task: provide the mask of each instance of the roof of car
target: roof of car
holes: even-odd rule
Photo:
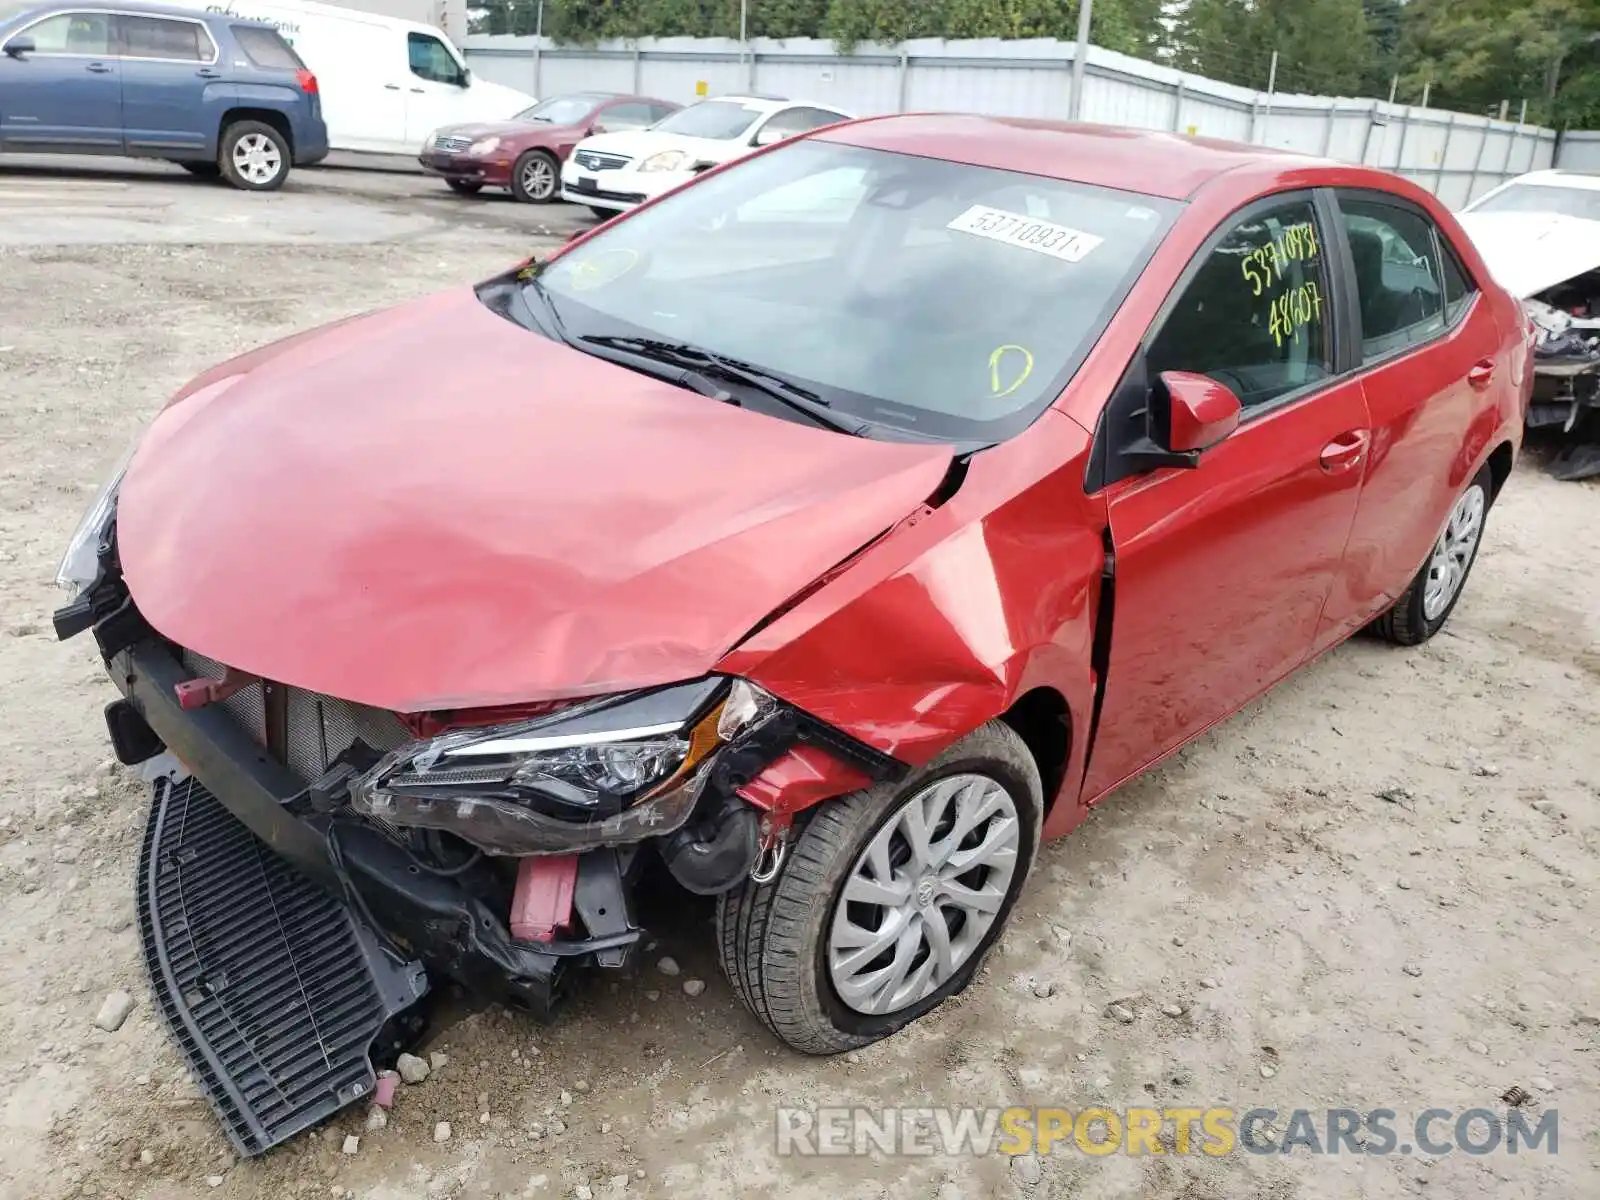
[[[32,18],[54,12],[105,9],[112,11],[199,20],[224,20],[234,24],[259,25],[271,28],[271,23],[255,17],[207,11],[170,4],[152,3],[145,0],[116,0],[115,4],[75,5],[66,0],[49,3],[33,3],[8,15],[0,15],[0,25],[10,24],[21,18]]]
[[[1556,169],[1547,169],[1524,174],[1511,180],[1511,184],[1520,185],[1572,187],[1591,190],[1600,190],[1600,175]]]
[[[867,119],[827,128],[811,136],[826,140],[1019,171],[1175,199],[1185,199],[1209,181],[1236,168],[1268,162],[1279,167],[1334,164],[1264,147],[1155,131],[1020,118],[950,114],[919,114]]]

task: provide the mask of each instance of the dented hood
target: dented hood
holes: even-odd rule
[[[1552,213],[1518,212],[1465,212],[1456,216],[1498,282],[1520,298],[1528,298],[1580,274],[1600,267],[1600,222]]]
[[[118,501],[118,539],[124,573],[139,609],[158,632],[208,657],[276,681],[398,711],[500,704],[610,692],[700,676],[772,609],[913,510],[936,489],[951,460],[948,447],[873,442],[741,410],[599,360],[520,328],[485,309],[464,289],[304,335],[203,375],[156,419],[131,464]]]

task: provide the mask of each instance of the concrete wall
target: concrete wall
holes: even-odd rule
[[[831,42],[816,40],[647,39],[605,42],[593,47],[557,46],[548,39],[477,34],[464,42],[470,65],[483,77],[541,96],[582,89],[640,92],[686,103],[700,95],[752,90],[825,101],[861,115],[935,109],[1063,119],[1068,117],[1073,44],[1054,40],[915,40],[894,46],[861,45],[852,55],[839,56]],[[1220,137],[1375,165],[1404,174],[1458,208],[1509,176],[1552,164],[1555,133],[1535,126],[1372,100],[1257,92],[1093,47],[1086,60],[1083,120]]]

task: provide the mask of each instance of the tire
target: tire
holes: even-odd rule
[[[555,158],[546,151],[536,149],[524,152],[516,161],[511,174],[511,193],[517,201],[525,203],[548,203],[557,198],[560,190],[560,172]]]
[[[1397,645],[1416,646],[1430,639],[1442,629],[1460,598],[1481,544],[1482,531],[1494,496],[1492,473],[1486,465],[1461,492],[1429,558],[1393,606],[1368,627],[1371,632]],[[1431,586],[1439,572],[1453,570],[1447,591],[1436,592]],[[1468,518],[1472,523],[1469,539],[1461,538]]]
[[[242,120],[229,125],[222,135],[218,160],[222,176],[234,187],[249,191],[270,191],[280,188],[289,175],[292,158],[288,142],[282,133],[268,124],[251,120]]]
[[[591,213],[599,220],[605,222],[621,214],[618,211],[594,206],[588,206]]]
[[[208,179],[217,179],[221,173],[221,168],[217,162],[201,161],[186,161],[178,164],[189,173],[199,178]]]
[[[895,1032],[966,988],[1002,930],[1031,867],[1038,845],[1043,793],[1036,763],[1018,734],[1000,722],[989,722],[898,783],[881,784],[820,805],[795,836],[777,879],[760,885],[748,880],[719,898],[716,921],[721,966],[740,1000],[776,1035],[795,1050],[813,1054],[834,1054],[864,1046]],[[1000,810],[973,827],[985,844],[1015,838],[1009,878],[1003,878],[1003,854],[960,875],[900,875],[911,853],[900,819],[914,801],[927,805],[941,782],[948,789],[934,825],[934,850],[940,850],[938,831],[967,801],[993,802]],[[915,922],[917,944],[900,975],[909,990],[902,999],[855,988],[848,999],[838,985],[833,956],[856,948],[858,935],[884,934],[901,943],[889,930],[908,931]],[[889,876],[906,898],[901,924],[891,927],[897,909],[856,902],[841,912],[845,887],[867,869],[867,853],[880,834],[893,867]],[[1000,897],[986,928],[941,891],[943,887],[963,883]],[[926,933],[935,919],[945,931],[942,940],[963,955],[936,987],[939,973],[928,966],[933,957]],[[857,969],[846,961],[838,966],[852,983],[870,976],[881,955]],[[840,935],[840,921],[848,922],[849,939]],[[963,843],[950,849],[972,853]],[[834,937],[847,943],[835,950]]]
[[[482,191],[484,185],[480,182],[468,180],[446,179],[445,183],[454,193],[464,196],[473,196]]]

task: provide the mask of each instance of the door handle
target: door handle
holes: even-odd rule
[[[1494,360],[1490,358],[1485,358],[1474,365],[1468,372],[1466,378],[1470,386],[1480,390],[1488,386],[1492,379],[1494,370]]]
[[[101,74],[110,73],[112,68],[102,63],[96,62],[88,65],[86,70],[91,73]]]
[[[1323,447],[1319,457],[1320,464],[1325,472],[1331,474],[1340,473],[1358,466],[1364,458],[1370,439],[1369,430],[1353,430],[1340,435]]]
[[[413,87],[409,90],[415,94],[425,94],[425,89],[418,87]]]
[[[400,90],[400,85],[395,84],[391,84],[393,83],[384,85],[386,90]]]
[[[197,71],[197,75],[202,78],[209,79],[221,78],[221,73],[215,69],[207,68],[203,68]]]

